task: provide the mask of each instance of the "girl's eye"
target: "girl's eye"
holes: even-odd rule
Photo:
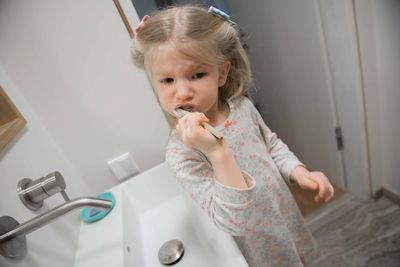
[[[206,73],[204,72],[199,72],[201,73],[197,73],[191,77],[193,78],[191,79],[197,80],[195,79],[200,79],[206,76]]]
[[[171,84],[175,81],[174,80],[173,78],[165,78],[159,81],[162,83],[165,84]]]

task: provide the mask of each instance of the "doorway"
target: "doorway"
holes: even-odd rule
[[[255,101],[266,123],[291,149],[309,169],[323,171],[337,188],[336,192],[343,192],[347,190],[362,199],[367,199],[371,196],[368,166],[368,159],[364,112],[359,64],[353,7],[351,2],[326,0],[288,1],[272,0],[252,2],[251,8],[244,1],[232,0],[229,3],[232,14],[239,24],[241,29],[247,36],[248,51],[252,65],[256,90]]]

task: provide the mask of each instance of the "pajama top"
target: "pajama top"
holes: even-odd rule
[[[224,185],[215,178],[212,166],[204,154],[197,150],[184,144],[178,137],[175,129],[171,132],[166,153],[166,160],[186,193],[204,210],[213,221],[217,227],[233,236],[250,267],[290,267],[303,266],[299,256],[307,257],[315,251],[315,242],[288,188],[290,172],[297,166],[302,164],[281,140],[268,128],[250,100],[245,97],[239,97],[229,102],[230,114],[224,124],[216,127],[223,135],[230,148],[249,188],[240,189]]]

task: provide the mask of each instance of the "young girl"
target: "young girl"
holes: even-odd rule
[[[248,59],[239,41],[237,32],[228,16],[214,9],[210,12],[202,8],[191,6],[180,6],[156,12],[152,17],[145,16],[135,31],[133,57],[136,64],[145,70],[154,89],[161,106],[166,113],[173,114],[175,109],[179,108],[190,112],[176,121],[175,126],[171,133],[166,153],[166,159],[184,189],[212,219],[216,226],[233,236],[247,261],[251,267],[282,266],[303,266],[305,256],[315,248],[314,241],[286,184],[298,183],[302,189],[316,190],[315,201],[328,201],[333,197],[334,191],[326,176],[320,172],[309,172],[281,140],[266,126],[257,110],[247,96],[251,75]],[[219,140],[203,127],[207,122],[224,135]]]

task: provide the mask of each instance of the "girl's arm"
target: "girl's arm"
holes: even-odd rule
[[[220,182],[215,176],[213,167],[204,155],[180,142],[176,137],[172,136],[168,145],[166,155],[166,161],[167,161],[182,187],[189,197],[195,201],[206,213],[213,221],[218,228],[233,236],[242,236],[252,231],[255,221],[255,183],[254,179],[245,173],[242,173],[248,187],[246,188],[239,188],[228,186]]]
[[[288,184],[293,184],[294,181],[290,179],[292,170],[298,166],[304,166],[304,164],[291,152],[286,144],[282,142],[282,140],[277,137],[276,133],[273,132],[267,127],[258,111],[255,108],[249,99],[247,105],[250,105],[251,113],[257,125],[264,140],[269,153],[280,172],[282,176]]]
[[[251,103],[249,103],[252,107],[253,115],[254,113],[258,125],[266,143],[267,148],[276,165],[277,165],[282,175],[289,184],[296,183],[302,188],[318,191],[314,199],[318,203],[322,198],[326,202],[332,198],[334,194],[334,190],[328,178],[321,172],[309,172],[304,166],[282,141],[266,126],[261,116]]]
[[[223,140],[216,143],[216,139],[207,131],[198,135],[196,133],[198,128],[194,133],[180,128],[188,126],[182,121],[177,127],[177,132],[180,132],[179,137],[180,141],[175,134],[171,135],[170,141],[167,150],[166,159],[184,189],[193,200],[205,211],[218,227],[233,236],[239,236],[244,235],[252,230],[254,226],[255,191],[255,180],[247,174],[241,171],[237,165],[229,148]]]
[[[217,149],[207,154],[205,154],[210,161],[214,171],[214,174],[217,180],[224,185],[240,189],[241,188],[249,188],[235,160],[229,147],[223,139],[218,140],[218,145]]]
[[[311,172],[302,166],[296,166],[291,173],[291,179],[295,181],[300,187],[304,189],[308,189],[318,191],[314,198],[314,202],[319,202],[323,199],[326,203],[333,197],[334,193],[334,189],[328,178],[326,177],[324,173],[316,171]]]
[[[224,139],[217,139],[208,132],[203,126],[204,123],[209,121],[203,113],[191,113],[180,119],[176,127],[178,133],[185,144],[202,152],[208,159],[213,167],[215,178],[224,185],[236,188],[247,188],[248,186],[237,164],[229,147],[226,143]]]

